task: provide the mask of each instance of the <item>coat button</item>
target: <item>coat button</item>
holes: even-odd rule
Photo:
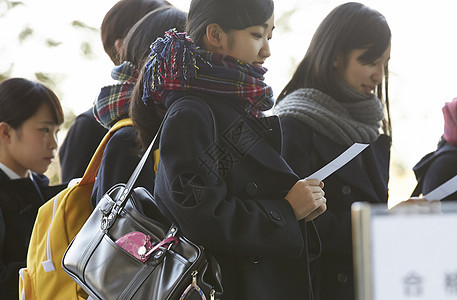
[[[246,185],[245,190],[247,194],[247,195],[251,196],[255,196],[257,194],[258,188],[257,184],[253,182],[251,182]]]
[[[342,194],[345,195],[350,195],[352,191],[350,186],[345,185],[345,186],[342,187]]]
[[[348,279],[347,275],[343,273],[339,273],[338,272],[337,277],[338,282],[343,284],[347,283]]]
[[[281,215],[276,211],[270,211],[269,213],[272,218],[278,221],[281,220]]]
[[[251,257],[249,258],[251,262],[251,263],[256,264],[260,263],[262,259],[262,257],[260,256],[256,256],[258,257]]]

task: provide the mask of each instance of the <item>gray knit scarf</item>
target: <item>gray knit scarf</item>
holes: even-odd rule
[[[295,91],[283,98],[274,108],[274,114],[281,116],[288,116],[293,117],[305,123],[315,130],[339,144],[347,146],[351,145],[355,142],[364,143],[370,143],[375,141],[379,135],[380,122],[383,118],[383,108],[380,100],[374,95],[365,95],[352,89],[350,91],[346,90],[346,95],[351,95],[351,101],[338,101],[326,94],[318,90],[310,88],[303,88]]]

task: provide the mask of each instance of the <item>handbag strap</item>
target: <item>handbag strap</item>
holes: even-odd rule
[[[126,184],[119,198],[115,202],[110,214],[106,218],[103,223],[106,223],[101,226],[105,229],[110,228],[114,223],[116,216],[120,213],[132,191],[133,187],[141,172],[145,164],[145,163],[153,149],[160,134],[166,119],[173,106],[180,102],[184,100],[193,99],[201,103],[209,112],[211,116],[213,125],[213,139],[215,143],[217,140],[217,129],[214,114],[212,110],[206,102],[198,97],[191,95],[186,95],[176,100],[172,104],[168,109],[155,135],[142,157],[129,179]]]
[[[175,101],[171,106],[170,106],[165,115],[162,121],[156,134],[143,155],[143,156],[127,182],[125,189],[130,192],[136,181],[143,167],[151,152],[154,147],[156,141],[161,132],[164,123],[172,107],[183,100],[190,99],[194,99],[198,101],[206,107],[210,114],[212,119],[213,127],[214,141],[217,141],[217,133],[215,119],[214,115],[211,108],[209,106],[205,101],[197,97],[193,96],[185,96]]]

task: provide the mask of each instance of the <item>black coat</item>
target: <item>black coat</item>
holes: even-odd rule
[[[18,288],[19,269],[26,266],[26,261],[27,251],[34,223],[37,215],[38,209],[44,202],[50,199],[64,188],[64,185],[48,186],[49,181],[46,176],[33,173],[33,176],[37,185],[35,185],[30,178],[24,178],[15,180],[11,180],[4,172],[0,170],[0,290],[2,299],[18,299]],[[40,192],[39,193],[36,187],[37,186]]]
[[[457,175],[457,147],[448,143],[443,140],[439,145],[437,150],[426,155],[412,168],[418,181],[417,191],[415,191],[414,195],[424,194],[425,195],[433,190],[453,177]],[[457,200],[457,191],[443,199],[444,200]]]
[[[203,245],[213,253],[221,265],[225,300],[272,299],[313,299],[308,266],[307,238],[318,244],[312,230],[308,237],[306,227],[312,223],[297,222],[293,210],[284,197],[298,179],[280,155],[281,133],[277,116],[258,120],[247,117],[242,105],[238,100],[219,97],[215,98],[208,95],[206,101],[211,107],[217,121],[217,137],[214,137],[213,124],[209,111],[197,100],[188,98],[174,105],[165,123],[160,140],[160,159],[155,186],[155,195],[159,206],[164,214],[178,224],[184,234],[193,241]],[[176,99],[178,95],[169,95],[166,102],[167,107]]]
[[[312,264],[313,279],[316,299],[332,300],[336,299],[343,300],[355,299],[354,288],[352,249],[351,208],[352,203],[359,201],[374,203],[387,203],[388,197],[389,164],[390,156],[390,138],[382,134],[378,139],[345,166],[324,180],[324,189],[328,207],[326,212],[314,220],[322,243],[322,256]],[[331,161],[347,149],[347,147],[339,145],[312,129],[304,123],[292,117],[282,117],[281,122],[283,129],[283,156],[295,172],[303,178],[311,174]]]
[[[74,123],[68,132],[59,150],[59,156],[61,171],[61,182],[68,182],[74,178],[81,178],[83,175],[94,153],[102,139],[107,132],[107,129],[100,125],[93,116],[92,109],[90,109],[76,117]]]
[[[116,131],[107,143],[94,186],[91,197],[92,205],[95,206],[106,192],[113,186],[118,183],[126,183],[140,160],[139,149],[136,132],[133,126],[126,126]],[[145,165],[136,182],[135,186],[144,186],[152,195],[154,186],[154,171],[152,154]]]

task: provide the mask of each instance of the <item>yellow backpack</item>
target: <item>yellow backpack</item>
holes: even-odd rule
[[[131,119],[124,119],[116,123],[104,137],[93,156],[81,180],[73,186],[69,186],[43,205],[39,209],[32,233],[27,255],[27,267],[19,270],[19,299],[28,300],[42,300],[56,299],[73,300],[87,299],[88,295],[62,269],[61,262],[64,253],[70,243],[84,224],[93,210],[90,199],[95,179],[102,160],[104,149],[110,138],[117,130],[123,127],[132,125]]]

